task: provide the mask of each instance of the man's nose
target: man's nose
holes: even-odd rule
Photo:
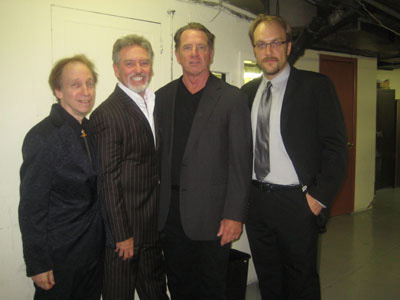
[[[140,73],[143,69],[140,63],[141,62],[136,62],[133,67],[133,68],[136,73]]]
[[[272,45],[270,44],[266,44],[265,51],[268,55],[271,54],[272,50]]]
[[[191,55],[193,56],[197,56],[199,52],[199,50],[197,46],[195,46],[192,48]]]
[[[82,85],[82,91],[84,95],[88,95],[89,93],[89,89],[90,89],[86,83]]]

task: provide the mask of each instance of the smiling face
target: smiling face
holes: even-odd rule
[[[254,52],[257,62],[258,66],[262,69],[266,78],[270,80],[274,78],[286,67],[287,63],[287,59],[290,53],[291,49],[291,41],[274,48],[269,45],[264,49],[259,49],[258,47],[254,47]],[[275,22],[261,22],[257,27],[254,32],[254,43],[270,43],[276,41],[286,42],[286,34],[284,29],[279,23]]]
[[[60,83],[61,83],[61,88],[54,91],[57,98],[61,106],[70,114],[81,123],[84,117],[92,110],[95,99],[95,83],[93,75],[89,69],[85,64],[78,62],[73,62],[66,64],[62,71]]]
[[[133,91],[139,94],[143,97],[146,89],[150,82],[153,75],[151,60],[148,52],[142,47],[136,45],[132,45],[134,46],[123,47],[119,53],[119,60],[118,65],[114,64],[113,66],[115,75],[124,85]]]
[[[197,30],[188,29],[183,32],[180,38],[180,42],[179,47],[175,52],[176,57],[178,62],[182,67],[184,76],[209,76],[209,70],[213,57],[213,50],[209,47],[208,43],[207,36],[203,31]]]

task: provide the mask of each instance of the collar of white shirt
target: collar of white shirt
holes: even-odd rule
[[[149,124],[153,135],[154,141],[154,143],[156,138],[155,131],[154,116],[153,116],[155,101],[155,93],[153,92],[148,88],[146,88],[144,95],[144,97],[133,91],[127,87],[122,83],[119,80],[118,85],[136,104],[142,112],[148,121]]]
[[[262,76],[262,80],[261,85],[263,86],[260,86],[261,90],[263,90],[266,88],[267,84],[268,81],[270,81],[272,84],[272,88],[277,88],[281,86],[282,84],[286,84],[287,81],[289,77],[291,68],[289,64],[287,64],[285,68],[274,78],[272,80],[268,80],[268,79],[264,76]]]
[[[148,88],[146,88],[145,92],[144,97],[133,91],[127,87],[121,82],[119,80],[118,85],[142,110],[143,105],[145,105],[146,106],[149,113],[153,111],[155,100],[155,94]],[[148,117],[146,112],[145,115]]]

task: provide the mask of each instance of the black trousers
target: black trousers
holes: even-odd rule
[[[166,281],[164,269],[164,263],[161,248],[158,243],[153,243],[136,247],[133,258],[123,261],[114,250],[110,248],[106,248],[105,257],[104,286],[103,285],[102,300],[133,300],[135,289],[136,289],[140,299],[145,300],[169,300],[166,291]]]
[[[194,241],[188,238],[184,232],[181,223],[179,211],[179,193],[173,190],[171,200],[171,205],[167,222],[162,234],[162,246],[166,263],[166,270],[168,281],[168,286],[172,300],[224,300],[225,296],[227,267],[228,267],[230,245],[220,246],[220,240],[202,241]]]
[[[305,195],[300,188],[292,190],[267,192],[252,186],[251,191],[249,213],[246,229],[263,300],[272,300],[276,299],[295,300],[305,299],[310,300],[320,300],[320,293],[319,276],[317,270],[317,260],[318,236],[319,228],[317,224],[317,217],[310,211]]]
[[[44,290],[35,285],[35,291],[34,300],[99,300],[102,286],[103,268],[104,263],[103,260],[99,260],[87,265],[78,267],[74,266],[61,267],[53,269],[55,284],[51,290]]]

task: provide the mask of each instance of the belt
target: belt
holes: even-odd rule
[[[255,181],[257,180],[252,180],[252,185],[259,189],[263,191],[269,192],[278,191],[284,191],[297,189],[301,189],[303,187],[300,185],[284,185],[274,184],[265,182]]]

